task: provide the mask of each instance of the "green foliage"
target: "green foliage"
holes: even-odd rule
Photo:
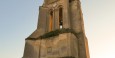
[[[37,38],[28,38],[25,40],[33,40],[42,39],[46,39],[50,37],[57,36],[60,34],[67,33],[73,33],[77,38],[79,34],[80,36],[81,32],[80,33],[76,33],[73,29],[66,28],[68,29],[62,28],[64,29],[59,29],[46,33],[43,35]]]
[[[58,29],[47,33],[39,37],[40,38],[44,39],[47,38],[55,36],[58,36],[59,34],[68,33],[74,33],[72,34],[77,35],[77,33],[72,29],[67,28],[69,29],[62,28],[64,29]]]
[[[24,40],[37,40],[37,38],[27,38]]]
[[[67,56],[65,57],[59,57],[62,58],[76,58],[71,56]]]

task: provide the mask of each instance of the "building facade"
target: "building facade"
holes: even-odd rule
[[[90,58],[89,56],[88,43],[87,39],[85,35],[84,27],[83,16],[81,8],[81,4],[79,0],[44,0],[44,1],[43,5],[39,7],[39,16],[37,29],[26,39],[25,48],[23,58]]]

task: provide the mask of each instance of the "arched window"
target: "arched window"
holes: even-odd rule
[[[53,11],[50,11],[50,15],[49,24],[49,31],[52,31],[53,23],[52,19],[53,21]]]
[[[61,6],[59,9],[59,28],[62,29],[63,27],[63,10]]]

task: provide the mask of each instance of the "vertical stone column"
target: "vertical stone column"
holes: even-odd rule
[[[75,2],[71,2],[70,7],[70,11],[71,9],[70,13],[71,15],[70,14],[71,18],[71,26],[74,31],[78,33],[81,32],[82,32],[81,17],[80,9],[78,8],[80,8],[79,3],[78,1],[73,1]]]
[[[71,2],[70,6],[71,20],[71,25],[73,30],[77,33],[80,33],[77,35],[79,39],[78,42],[79,40],[78,44],[79,42],[78,46],[79,45],[78,49],[79,47],[79,58],[88,58],[89,54],[87,50],[87,46],[88,48],[85,35],[84,28],[83,16],[81,8],[81,5],[79,0],[73,2]]]
[[[54,23],[56,24],[54,24],[55,26],[54,27],[56,28],[54,29],[59,29],[59,9],[55,9],[55,18],[53,19],[55,19]]]
[[[80,27],[78,28],[80,28],[79,41],[79,49],[80,53],[79,51],[79,57],[82,58],[88,58],[89,54],[87,54],[87,46],[88,48],[87,44],[88,44],[86,40],[87,39],[85,35],[84,29],[84,25],[83,16],[81,8],[81,2],[79,1],[77,1],[77,8],[79,16],[79,20],[80,24],[79,23]]]
[[[70,20],[69,13],[70,15],[69,10],[69,0],[63,0],[63,27],[66,28],[70,28]]]
[[[50,17],[50,11],[48,11],[47,14],[46,26],[46,32],[49,32],[49,29],[50,25],[49,27],[50,19],[49,21]]]
[[[39,30],[39,35],[44,35],[42,34],[46,33],[47,27],[46,29],[47,23],[46,19],[47,21],[47,15],[48,9],[44,7],[41,6],[40,9],[39,13],[38,26],[37,30]]]
[[[52,30],[55,30],[55,25],[56,27],[55,22],[55,16],[56,18],[55,13],[55,9],[53,9],[53,14],[52,25]]]

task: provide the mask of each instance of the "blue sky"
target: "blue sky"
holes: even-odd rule
[[[43,1],[44,0],[0,0],[0,58],[21,58],[23,55],[24,48],[25,42],[25,38],[27,37],[36,29],[37,25],[39,9],[39,6],[42,5]],[[83,12],[85,28],[86,35],[88,39],[89,43],[89,47],[90,55],[91,58],[115,58],[115,39],[115,0],[81,0],[81,3]]]

